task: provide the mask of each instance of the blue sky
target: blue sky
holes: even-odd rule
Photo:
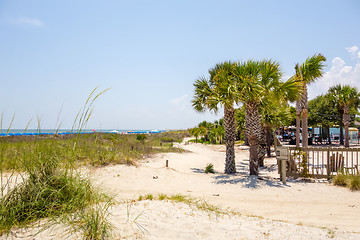
[[[360,88],[360,1],[352,0],[334,1],[330,0],[306,1],[189,1],[101,1],[64,0],[58,1],[0,0],[0,111],[3,115],[3,126],[7,127],[15,112],[14,128],[24,128],[29,120],[33,118],[30,128],[36,127],[36,117],[41,118],[41,128],[57,128],[59,112],[63,128],[71,127],[74,119],[90,92],[99,84],[101,89],[112,88],[97,100],[94,114],[89,123],[89,128],[104,129],[162,129],[189,128],[204,120],[211,121],[220,118],[222,114],[198,114],[191,107],[194,81],[201,76],[207,76],[207,70],[217,63],[225,60],[272,59],[280,62],[285,77],[292,76],[295,63],[301,63],[308,57],[320,52],[327,57],[325,76],[309,87],[310,99],[323,92],[336,83],[348,83]]]

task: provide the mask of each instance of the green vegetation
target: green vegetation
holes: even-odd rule
[[[194,136],[197,139],[193,140],[189,140],[192,142],[195,142],[207,144],[224,144],[225,132],[223,119],[218,120],[220,121],[214,121],[213,123],[205,121],[202,122],[198,124],[198,126],[188,130],[190,134]]]
[[[82,232],[83,239],[87,240],[104,239],[111,239],[112,237],[113,226],[108,222],[107,218],[109,214],[108,208],[113,204],[111,199],[104,203],[92,205],[86,209],[82,210],[78,213],[76,218],[71,218],[67,221],[71,224],[73,232]]]
[[[307,157],[306,152],[302,151],[299,149],[297,149],[294,153],[294,158],[298,158],[300,161],[300,167],[299,172],[300,170],[300,176],[301,176],[306,179],[310,177],[309,173],[308,162],[308,155]]]
[[[57,164],[64,166],[69,164],[69,159],[72,159],[71,164],[75,167],[80,165],[103,166],[109,164],[124,164],[135,165],[136,161],[155,153],[164,152],[180,152],[182,149],[173,148],[171,144],[161,144],[164,139],[171,139],[175,141],[181,141],[184,137],[189,136],[187,132],[167,132],[158,134],[146,135],[147,141],[141,142],[137,140],[137,135],[106,134],[102,133],[87,134],[78,139],[76,135],[70,136],[48,136],[35,138],[31,136],[24,136],[4,137],[0,138],[1,144],[0,162],[2,170],[11,170],[22,171],[26,170],[24,163],[28,166],[37,166],[30,163],[38,157],[41,152],[43,159],[56,157],[58,159]]]
[[[153,200],[154,198],[152,194],[148,194],[146,195],[145,195],[144,199],[147,200]]]
[[[235,160],[234,142],[236,138],[236,131],[239,136],[244,126],[236,126],[237,123],[245,126],[245,134],[247,143],[250,145],[250,175],[258,175],[258,167],[262,165],[263,159],[265,156],[265,147],[267,143],[270,144],[271,140],[265,141],[265,130],[268,131],[267,138],[270,139],[270,131],[274,124],[281,124],[277,119],[284,114],[278,114],[278,116],[270,116],[275,107],[286,107],[287,101],[294,101],[298,98],[301,85],[298,78],[293,77],[286,81],[281,81],[282,73],[278,62],[270,60],[256,61],[250,60],[245,62],[223,62],[210,69],[208,78],[203,77],[196,80],[194,84],[195,92],[192,103],[195,110],[202,112],[207,110],[217,112],[219,107],[224,108],[224,125],[226,149],[225,169],[225,173],[236,173]],[[202,126],[198,126],[192,133],[197,139],[199,135],[205,137],[209,135],[209,131],[202,131]],[[236,115],[235,106],[243,104],[243,111]],[[269,107],[272,103],[273,107]]]
[[[97,206],[108,197],[92,186],[88,178],[81,176],[75,169],[75,164],[84,150],[83,146],[83,140],[80,136],[81,129],[85,127],[92,113],[94,101],[105,91],[96,94],[96,87],[87,99],[83,109],[79,111],[74,123],[80,131],[76,135],[69,137],[0,137],[0,183],[1,187],[0,196],[0,235],[9,233],[11,229],[16,226],[21,227],[46,217],[49,222],[62,221],[73,218],[74,214],[80,216],[82,224],[87,226],[82,230],[84,239],[104,239],[109,234],[110,226],[104,219],[93,219],[102,215],[106,214],[106,209],[100,210],[94,210],[91,206]],[[101,232],[94,233],[94,230],[102,228]],[[1,116],[1,128],[3,118]],[[75,221],[68,221],[69,224]],[[40,129],[40,123],[37,128]]]
[[[213,164],[211,163],[209,163],[205,168],[204,172],[207,173],[215,173],[214,169],[213,168]]]
[[[170,139],[179,142],[189,134],[185,131],[171,132],[147,135],[124,135],[97,133],[84,135],[79,133],[85,128],[93,110],[94,101],[107,90],[96,94],[97,87],[91,93],[85,103],[84,107],[80,110],[75,119],[73,129],[78,129],[77,134],[64,136],[55,135],[51,136],[9,136],[0,138],[0,235],[9,233],[13,227],[22,227],[42,219],[47,218],[46,222],[64,222],[70,225],[71,231],[80,232],[83,239],[107,239],[111,237],[112,226],[107,220],[108,208],[113,204],[113,200],[92,186],[88,178],[82,175],[77,169],[81,165],[102,166],[108,164],[136,164],[136,160],[141,159],[151,154],[160,152],[181,151],[180,149],[174,148]],[[2,128],[3,116],[2,114],[0,127]],[[163,145],[164,139],[169,143]],[[37,125],[40,133],[40,124]],[[147,196],[148,200],[152,196]]]
[[[223,210],[217,206],[208,203],[204,200],[190,197],[191,196],[186,196],[179,194],[168,196],[165,194],[160,194],[157,196],[149,200],[167,200],[171,201],[184,203],[190,206],[194,206],[198,209],[203,211],[210,212],[217,214],[236,214],[240,215],[240,214],[230,210]],[[144,197],[143,196],[139,196],[138,201],[140,201],[147,200],[146,196],[150,195],[152,196],[154,195],[149,194]]]
[[[307,58],[303,64],[295,64],[295,73],[292,79],[299,81],[302,86],[300,93],[297,98],[296,105],[296,114],[297,118],[296,123],[297,130],[296,131],[296,147],[300,147],[300,116],[302,116],[302,122],[301,126],[303,130],[302,133],[302,147],[308,147],[308,101],[307,86],[313,82],[315,82],[317,78],[322,77],[324,68],[325,67],[324,63],[327,59],[321,54],[315,54],[311,57]]]
[[[135,164],[137,160],[158,152],[181,151],[168,143],[160,146],[164,141],[180,141],[189,133],[180,131],[155,134],[146,136],[146,141],[142,142],[138,140],[136,135],[125,135],[97,133],[85,135],[78,139],[78,135],[68,136],[24,137],[26,136],[6,137],[0,138],[0,145],[1,151],[0,156],[1,176],[6,170],[13,178],[17,177],[23,181],[7,192],[10,187],[5,178],[1,177],[0,222],[0,232],[6,233],[14,226],[23,226],[39,219],[46,218],[54,219],[63,218],[75,212],[79,212],[76,220],[67,221],[77,230],[83,233],[84,239],[102,239],[110,236],[111,226],[106,220],[107,208],[99,207],[106,196],[100,193],[92,187],[88,179],[80,177],[76,172],[76,168],[83,165],[102,166],[108,164]],[[151,195],[146,197],[151,200]]]
[[[144,143],[146,139],[146,135],[144,134],[137,134],[136,139],[139,141]]]
[[[234,107],[239,99],[239,95],[234,84],[233,70],[234,66],[233,62],[228,61],[216,65],[213,68],[209,69],[209,78],[202,77],[196,80],[194,84],[195,90],[194,98],[192,102],[194,109],[199,112],[210,111],[217,112],[220,107],[224,109],[224,120],[225,138],[226,148],[225,169],[225,173],[236,173],[235,160],[235,151],[234,146],[236,126],[235,123],[235,111]]]
[[[355,175],[351,174],[345,174],[344,172],[340,172],[332,178],[333,182],[335,185],[347,187],[352,190],[360,190],[360,176],[359,174]]]
[[[343,86],[339,84],[330,88],[328,92],[329,99],[331,100],[335,108],[337,108],[338,112],[340,116],[340,122],[341,126],[344,126],[345,130],[345,147],[349,147],[349,127],[351,123],[351,115],[357,114],[360,103],[360,94],[357,89],[348,85]],[[342,128],[341,130],[341,136],[342,134]],[[340,140],[343,141],[342,137]]]

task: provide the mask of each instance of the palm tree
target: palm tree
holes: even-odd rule
[[[356,88],[355,88],[348,85],[341,86],[340,84],[330,88],[328,92],[335,105],[337,107],[340,114],[342,116],[341,119],[345,129],[345,147],[349,147],[349,135],[350,115],[350,110],[358,112],[357,111],[359,107],[360,103],[359,96],[360,98],[360,93],[358,92]]]
[[[329,93],[324,95],[320,95],[313,99],[308,102],[309,118],[309,123],[314,126],[319,126],[326,129],[323,136],[323,131],[320,132],[321,139],[327,138],[328,144],[331,144],[330,127],[338,123],[338,109],[334,106],[333,96]]]
[[[290,121],[290,109],[287,103],[285,102],[279,101],[278,99],[274,99],[269,101],[269,105],[268,103],[265,108],[260,109],[262,122],[263,126],[265,130],[266,147],[267,157],[271,157],[271,153],[270,148],[272,143],[274,139],[272,139],[273,135],[273,130],[281,126],[286,126]]]
[[[234,63],[230,62],[225,62],[218,64],[213,68],[209,70],[210,78],[201,77],[194,83],[195,91],[194,97],[192,101],[192,105],[197,111],[202,112],[208,110],[215,112],[221,107],[224,109],[224,120],[225,136],[226,148],[225,171],[227,174],[236,172],[235,163],[235,149],[234,149],[236,125],[235,126],[234,105],[238,100],[238,94],[236,90],[235,83],[233,76],[233,71]]]
[[[323,73],[323,69],[325,65],[323,63],[327,59],[321,54],[316,54],[311,57],[307,58],[305,62],[302,65],[296,64],[295,69],[295,74],[293,77],[302,82],[303,84],[302,90],[296,103],[296,111],[297,119],[296,123],[297,127],[296,134],[296,146],[299,147],[300,137],[300,115],[302,115],[302,146],[306,148],[308,145],[308,109],[307,105],[308,101],[307,90],[307,85],[317,80],[317,78],[322,77]]]
[[[244,105],[241,107],[236,109],[235,112],[235,116],[237,131],[237,137],[240,141],[242,138],[242,134],[245,130],[245,107]],[[244,140],[246,140],[245,136],[244,135]]]
[[[280,81],[282,74],[280,70],[280,64],[271,60],[255,61],[250,60],[250,61],[235,64],[234,73],[237,84],[237,90],[239,94],[239,99],[245,106],[245,122],[246,134],[250,147],[250,175],[258,175],[259,153],[265,153],[264,148],[260,147],[264,144],[263,131],[261,123],[261,118],[258,110],[267,103],[266,99],[280,99],[280,98],[294,101],[298,94],[298,85],[296,79],[292,78],[285,82]]]

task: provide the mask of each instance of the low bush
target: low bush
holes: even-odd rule
[[[333,177],[333,182],[335,185],[348,187],[349,189],[354,190],[360,190],[360,175],[356,175],[341,173],[339,173]]]
[[[209,163],[206,167],[204,171],[206,173],[215,173],[215,172],[213,168],[213,164],[211,163]]]

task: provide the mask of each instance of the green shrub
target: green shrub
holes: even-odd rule
[[[346,186],[347,184],[347,176],[343,173],[339,173],[333,177],[333,181],[335,185],[342,186]]]
[[[149,195],[145,195],[145,199],[148,200],[153,200],[154,198],[152,194],[147,194]]]
[[[347,181],[347,186],[352,190],[360,190],[360,175],[349,175],[348,182]]]
[[[137,134],[136,137],[137,140],[141,142],[144,142],[146,138],[146,135],[144,134]]]
[[[206,167],[204,171],[206,173],[215,173],[215,172],[213,168],[213,164],[211,163],[209,163]]]
[[[0,231],[8,231],[13,225],[22,225],[38,219],[54,216],[58,216],[65,213],[69,213],[76,210],[81,209],[92,203],[92,199],[91,198],[94,192],[88,180],[83,179],[76,175],[71,175],[65,172],[62,172],[51,175],[34,175],[30,177],[24,182],[18,185],[5,195],[0,201]]]
[[[351,189],[352,190],[360,190],[360,175],[345,174],[344,172],[338,173],[332,178],[335,185],[341,186],[345,186]]]
[[[70,221],[73,228],[75,232],[81,232],[84,240],[95,240],[110,239],[112,236],[113,225],[107,220],[109,213],[108,209],[112,205],[112,201],[110,200],[103,204],[99,204],[93,205],[81,211],[80,212],[75,219]]]

